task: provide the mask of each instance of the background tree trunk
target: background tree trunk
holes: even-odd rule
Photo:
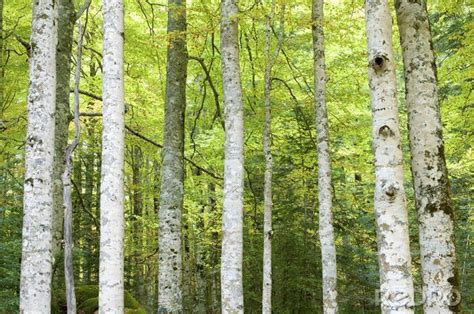
[[[273,159],[271,149],[271,100],[272,78],[272,69],[279,54],[283,40],[284,30],[284,4],[282,8],[279,35],[277,44],[273,54],[270,53],[271,45],[271,37],[272,33],[271,24],[275,14],[275,1],[273,0],[271,6],[271,13],[266,17],[265,50],[265,60],[264,97],[265,119],[263,137],[263,147],[265,162],[264,187],[264,241],[263,264],[263,277],[262,300],[262,313],[271,313],[272,309],[272,305],[271,301],[272,291],[272,236],[273,232],[272,227],[272,209],[273,205],[272,194]]]
[[[55,21],[56,15],[56,9],[52,0],[46,0],[33,3],[30,67],[30,84],[28,94],[28,121],[25,148],[25,169],[23,217],[21,275],[20,292],[20,313],[31,313],[36,312],[49,313],[51,304],[52,250],[53,204],[53,193],[54,131],[54,118],[56,91],[55,85],[56,79],[56,42],[57,30]]]
[[[58,3],[58,34],[58,40],[56,50],[56,100],[55,123],[55,148],[54,153],[53,182],[53,206],[54,210],[53,217],[53,257],[57,259],[61,249],[61,243],[63,236],[63,185],[62,178],[65,168],[65,151],[68,139],[68,132],[70,117],[70,90],[71,54],[73,39],[73,30],[75,18],[74,4],[72,0],[59,0]]]
[[[369,85],[371,94],[373,131],[373,147],[375,158],[375,197],[374,202],[377,228],[381,300],[382,313],[413,313],[414,295],[411,271],[411,259],[409,243],[407,210],[403,180],[402,155],[396,94],[395,60],[392,51],[392,24],[387,1],[373,0],[367,0],[365,4],[367,44],[369,55]]]
[[[67,309],[68,314],[76,314],[76,301],[74,281],[73,260],[73,214],[71,186],[71,175],[73,168],[73,153],[79,142],[80,138],[79,104],[79,89],[81,69],[82,29],[82,26],[79,22],[78,27],[78,38],[75,79],[74,94],[74,121],[75,131],[74,138],[71,144],[67,146],[65,153],[65,164],[64,171],[62,178],[64,188],[63,193],[64,200],[63,204],[64,208],[64,266],[66,291]]]
[[[168,0],[168,32],[169,40],[168,47],[164,137],[162,156],[161,186],[159,220],[159,273],[158,277],[159,287],[159,311],[165,313],[177,313],[182,311],[182,277],[181,224],[183,203],[184,185],[184,118],[186,103],[187,53],[186,42],[186,0]]]
[[[103,115],[101,192],[100,205],[101,209],[100,222],[100,236],[99,305],[101,313],[115,312],[121,314],[124,310],[124,285],[123,262],[124,224],[124,95],[123,62],[123,43],[124,37],[123,18],[123,0],[103,0]]]
[[[327,78],[325,64],[324,41],[324,0],[313,0],[312,23],[313,44],[314,56],[314,81],[317,136],[318,166],[318,192],[319,214],[319,235],[321,248],[322,264],[323,296],[323,305],[324,313],[337,313],[337,287],[336,252],[332,219],[332,198],[331,175],[331,166],[329,142],[329,130],[325,95]]]
[[[450,195],[442,134],[442,127],[439,108],[435,59],[431,42],[431,31],[425,1],[418,1],[396,0],[396,9],[405,69],[406,99],[408,110],[408,124],[411,154],[411,165],[415,195],[416,206],[418,213],[424,301],[423,305],[425,313],[443,313],[460,312],[460,304],[459,299],[451,304],[450,298],[458,299],[460,293],[454,240],[453,211]]]
[[[236,0],[221,0],[221,46],[222,80],[224,95],[225,117],[225,146],[224,175],[224,196],[222,220],[221,285],[221,299],[222,313],[243,313],[244,308],[242,272],[243,240],[243,201],[244,171],[243,164],[244,160],[243,153],[243,106],[240,76],[239,48],[238,43],[238,9]]]

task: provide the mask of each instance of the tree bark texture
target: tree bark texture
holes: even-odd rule
[[[50,313],[51,297],[52,254],[53,192],[54,127],[55,121],[54,115],[56,92],[55,84],[56,80],[56,46],[57,30],[55,21],[57,12],[53,0],[43,0],[33,2],[31,49],[29,69],[30,84],[28,94],[28,121],[25,148],[25,176],[24,189],[21,274],[20,291],[20,313]]]
[[[437,82],[435,58],[431,41],[431,33],[426,5],[425,1],[418,1],[396,0],[396,9],[405,69],[406,97],[408,112],[408,122],[411,153],[411,165],[415,195],[416,207],[418,212],[423,288],[424,312],[428,314],[435,313],[451,313],[460,311],[459,280],[456,265],[456,258],[454,238],[454,224],[453,210],[449,189],[448,176],[445,159],[439,103],[437,95]]]
[[[221,48],[222,80],[224,96],[225,130],[224,186],[224,195],[222,219],[221,283],[221,299],[222,313],[243,313],[244,308],[242,272],[243,240],[243,205],[244,169],[243,164],[244,160],[243,153],[243,106],[240,76],[239,48],[238,43],[238,8],[236,0],[221,0]]]
[[[103,115],[101,180],[100,201],[100,255],[99,278],[99,313],[124,313],[124,276],[123,271],[124,213],[124,103],[123,54],[124,29],[123,24],[123,0],[103,0]]]
[[[63,236],[63,183],[61,179],[65,169],[65,151],[68,139],[68,132],[70,116],[70,90],[71,54],[73,39],[73,30],[75,15],[74,4],[72,0],[58,0],[58,9],[58,40],[56,50],[56,100],[55,123],[55,145],[53,175],[53,206],[54,210],[53,217],[53,258],[58,257],[61,247],[61,243]]]
[[[158,277],[159,287],[159,294],[158,298],[159,306],[158,313],[179,313],[183,312],[182,303],[182,262],[181,225],[184,188],[184,120],[186,101],[187,56],[186,37],[186,0],[168,0],[168,33],[169,39],[167,61],[167,73],[165,111],[164,141],[163,145],[162,158],[161,187],[159,217],[159,273]]]
[[[395,62],[392,50],[392,25],[387,0],[367,0],[365,4],[366,18],[366,28],[369,64],[368,71],[372,106],[373,142],[373,147],[375,158],[375,197],[374,201],[377,229],[381,301],[382,313],[413,313],[414,295],[411,271],[411,259],[409,243],[407,210],[403,180],[402,155],[396,94]]]
[[[314,80],[317,135],[318,169],[318,194],[319,216],[319,234],[321,250],[322,266],[323,296],[323,307],[324,313],[337,313],[337,292],[336,285],[337,281],[336,254],[332,213],[331,161],[330,159],[329,136],[329,131],[327,109],[325,95],[327,78],[325,64],[324,41],[324,0],[313,0],[312,17],[313,50],[314,52]]]

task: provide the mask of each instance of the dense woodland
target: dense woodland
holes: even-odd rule
[[[0,313],[56,313],[95,312],[104,313],[192,313],[406,313],[474,313],[473,227],[474,163],[474,5],[470,0],[391,1],[323,0],[167,0],[0,0]],[[432,291],[448,291],[453,302],[449,306],[430,303]],[[435,183],[423,184],[422,169],[441,171]],[[407,305],[390,305],[397,293],[406,293]],[[432,98],[432,110],[417,109],[429,102]],[[423,52],[412,56],[411,45]],[[442,270],[430,270],[430,262]]]

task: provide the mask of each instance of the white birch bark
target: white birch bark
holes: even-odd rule
[[[169,44],[168,48],[164,138],[162,156],[161,191],[160,197],[159,224],[159,294],[158,298],[159,306],[158,313],[179,313],[183,312],[182,297],[182,263],[181,224],[184,188],[184,121],[186,102],[187,51],[185,34],[186,30],[186,0],[168,0],[168,25]]]
[[[243,192],[244,180],[243,175],[244,171],[243,164],[243,106],[240,76],[240,68],[238,38],[238,13],[237,0],[221,0],[221,48],[222,80],[224,96],[225,130],[224,190],[222,221],[221,284],[221,299],[222,313],[243,313],[243,300],[242,261],[243,251]]]
[[[32,46],[29,68],[30,84],[28,94],[28,121],[25,148],[25,177],[24,190],[21,273],[20,292],[20,313],[50,313],[51,297],[52,255],[53,185],[54,134],[55,124],[56,72],[55,68],[57,32],[56,23],[56,8],[53,0],[33,1],[31,48]]]
[[[392,25],[387,0],[366,0],[365,6],[366,16],[366,29],[369,63],[368,72],[372,106],[373,138],[373,147],[375,158],[375,197],[374,201],[377,229],[380,281],[381,305],[382,313],[413,313],[414,295],[411,271],[411,259],[409,243],[407,210],[403,180],[402,155],[396,94],[395,62],[392,51]]]
[[[437,84],[435,58],[431,43],[431,34],[427,10],[425,1],[418,1],[396,0],[396,9],[405,69],[406,93],[410,145],[412,157],[411,164],[416,204],[418,215],[423,287],[423,301],[424,313],[435,314],[459,312],[458,277],[456,266],[453,220],[453,212],[448,183],[448,177],[445,159],[439,104],[437,94]]]
[[[332,222],[332,203],[331,170],[330,158],[328,121],[325,94],[327,78],[325,64],[324,41],[324,5],[323,0],[313,0],[312,21],[313,46],[314,58],[314,81],[317,136],[318,166],[318,195],[319,217],[319,236],[321,248],[322,266],[323,296],[323,307],[324,313],[337,313],[337,291],[336,286],[337,282],[336,253],[334,235],[334,230]]]
[[[123,0],[103,0],[103,118],[100,205],[100,236],[99,289],[99,313],[123,313],[124,307],[123,251],[124,231],[124,189],[123,185],[124,175],[124,93],[123,66],[123,43],[124,39],[123,16]]]

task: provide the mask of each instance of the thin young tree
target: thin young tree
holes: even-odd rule
[[[28,119],[25,149],[25,172],[23,210],[22,251],[20,293],[20,313],[49,313],[51,304],[52,253],[53,197],[54,128],[55,122],[54,118],[56,91],[56,46],[57,30],[55,21],[57,9],[53,0],[33,1],[31,48],[29,70],[30,84],[28,94]]]
[[[266,16],[265,37],[265,46],[264,50],[265,58],[264,93],[264,99],[265,117],[263,137],[263,148],[265,160],[264,191],[264,232],[263,267],[262,307],[262,313],[271,313],[272,309],[271,301],[272,289],[272,230],[272,209],[273,205],[272,194],[273,159],[271,149],[271,99],[272,77],[272,70],[280,51],[283,42],[284,28],[284,13],[285,5],[282,6],[280,23],[280,27],[277,44],[273,53],[270,52],[271,48],[271,43],[272,27],[271,23],[274,18],[275,12],[275,0],[272,0],[270,14]]]
[[[122,313],[124,309],[124,280],[123,267],[124,221],[124,96],[123,62],[124,20],[122,0],[103,0],[103,110],[102,152],[100,202],[100,250],[99,273],[99,309],[101,313]]]
[[[240,77],[240,68],[238,38],[238,12],[237,0],[221,0],[221,47],[222,81],[224,95],[225,135],[224,184],[224,195],[222,219],[221,283],[221,299],[222,313],[243,313],[243,286],[242,273],[243,251],[243,197],[244,169],[243,164],[244,160],[243,153],[243,108],[242,91]]]
[[[459,283],[456,265],[456,258],[454,238],[454,220],[444,150],[439,102],[437,95],[437,82],[435,58],[431,42],[431,33],[427,9],[425,1],[417,1],[397,0],[395,3],[405,70],[406,100],[408,111],[408,124],[410,145],[412,157],[411,164],[415,194],[415,202],[418,214],[423,287],[424,313],[445,313],[460,312],[459,303]]]
[[[182,311],[182,262],[181,239],[181,221],[183,204],[184,180],[184,119],[186,103],[187,50],[186,45],[186,0],[168,0],[168,30],[169,41],[168,46],[166,92],[165,111],[164,140],[162,155],[161,187],[159,217],[159,293],[158,297],[159,311],[165,313],[178,313]]]
[[[337,313],[337,292],[336,285],[337,281],[336,254],[332,216],[332,201],[331,170],[327,108],[325,96],[327,77],[325,63],[324,40],[324,0],[313,0],[312,15],[312,24],[314,67],[314,80],[317,135],[318,169],[318,194],[319,216],[319,234],[321,250],[322,264],[323,298],[323,307],[324,313]]]
[[[365,1],[367,43],[369,62],[368,73],[372,107],[372,127],[373,147],[375,158],[375,193],[374,202],[376,218],[380,280],[381,308],[383,313],[413,313],[414,299],[408,229],[408,219],[403,179],[402,156],[396,93],[395,61],[392,50],[392,22],[388,6],[387,0],[369,0]]]
[[[81,69],[82,35],[82,26],[79,22],[78,27],[78,38],[76,66],[74,90],[74,122],[75,130],[73,142],[66,147],[65,154],[65,163],[64,172],[62,176],[62,180],[64,187],[63,191],[64,221],[64,268],[66,293],[67,313],[70,314],[76,314],[76,301],[74,281],[73,262],[73,208],[71,188],[71,175],[73,168],[73,154],[75,149],[79,143],[80,137],[79,104],[79,89]]]

